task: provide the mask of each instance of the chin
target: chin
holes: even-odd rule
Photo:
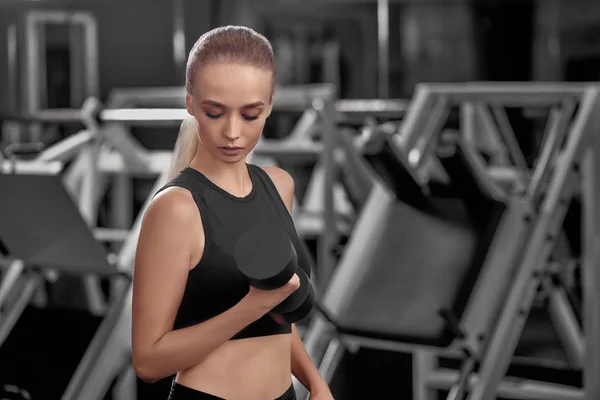
[[[225,156],[221,154],[217,153],[216,158],[220,161],[227,164],[236,164],[241,162],[245,162],[247,155],[248,154],[242,154],[234,156]]]

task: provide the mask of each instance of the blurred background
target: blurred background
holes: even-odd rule
[[[225,24],[247,25],[270,38],[278,63],[279,84],[284,88],[306,88],[313,84],[333,84],[337,89],[338,111],[347,115],[337,126],[354,129],[356,139],[366,129],[380,128],[389,122],[398,132],[420,83],[509,82],[536,83],[594,82],[600,77],[600,2],[591,0],[118,0],[0,0],[0,146],[5,158],[32,161],[44,151],[83,131],[89,124],[73,113],[41,115],[40,110],[75,110],[90,105],[90,98],[109,109],[128,108],[183,109],[186,57],[193,43],[206,31]],[[93,284],[83,278],[66,274],[44,278],[44,298],[32,295],[14,323],[0,335],[0,384],[23,388],[34,399],[60,399],[107,311],[90,300]],[[157,166],[149,174],[118,172],[128,157],[110,166],[108,157],[103,164],[112,178],[95,201],[76,200],[89,225],[129,231],[147,200],[175,142],[180,117],[166,118],[161,123],[128,125],[127,140],[112,143],[112,147],[137,146],[156,154]],[[412,353],[364,349],[346,354],[331,382],[336,399],[414,398]],[[521,356],[543,356],[549,362],[513,365],[517,375],[554,376],[563,384],[581,385],[582,374],[558,348],[563,343],[547,316],[535,314],[519,349]],[[309,216],[328,206],[316,200],[324,191],[320,154],[326,150],[317,148],[311,156],[257,153],[257,163],[276,163],[292,173],[297,184],[297,199]],[[547,111],[508,108],[505,121],[511,125],[517,150],[521,169],[533,169],[548,135]],[[264,130],[265,139],[284,140],[299,128],[310,106],[293,89],[286,105],[276,109]],[[333,201],[343,223],[329,244],[338,262],[369,191],[355,188]],[[579,258],[581,203],[574,201],[565,224],[570,259]],[[319,240],[328,227],[316,226],[307,218],[297,223],[319,266],[323,256]],[[166,379],[154,385],[135,382],[138,399],[166,399],[171,380]],[[118,254],[128,234],[104,233],[107,251]],[[114,293],[108,280],[97,282],[101,299]],[[0,218],[0,253],[10,256],[11,250],[2,247],[2,218]],[[105,391],[104,399],[112,399],[116,378]],[[457,128],[458,114],[450,114],[450,128]],[[13,188],[0,185],[0,197]],[[10,267],[0,275],[6,282],[10,276]],[[363,173],[350,167],[347,176]],[[45,160],[66,160],[46,154]],[[569,286],[579,294],[579,282]],[[320,273],[325,282],[332,273]],[[14,394],[14,399],[28,398],[23,394]],[[308,330],[309,320],[298,325]],[[299,105],[289,106],[295,97]]]

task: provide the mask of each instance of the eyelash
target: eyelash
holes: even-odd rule
[[[213,115],[215,114],[205,113],[208,118],[213,119],[217,119],[223,115],[224,114]],[[253,121],[257,119],[258,118],[258,114],[257,116],[243,116],[244,119],[248,121]]]

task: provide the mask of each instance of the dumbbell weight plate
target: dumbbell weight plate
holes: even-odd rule
[[[237,241],[234,250],[234,259],[240,272],[245,276],[253,287],[263,290],[271,290],[279,288],[288,282],[296,271],[297,261],[297,254],[290,238],[282,229],[272,225],[261,225],[244,232]]]
[[[271,311],[276,314],[286,323],[294,323],[306,317],[311,311],[314,306],[315,294],[313,286],[304,270],[298,267],[296,272],[300,279],[300,287],[281,303]]]

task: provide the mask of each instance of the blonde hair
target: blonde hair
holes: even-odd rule
[[[182,122],[174,148],[168,175],[168,180],[172,179],[184,168],[188,166],[195,156],[198,144],[197,123],[194,117],[189,114]]]
[[[253,66],[267,70],[272,73],[273,91],[275,90],[276,76],[275,59],[271,44],[264,36],[249,28],[241,26],[223,26],[204,33],[196,42],[189,53],[186,68],[186,91],[189,96],[193,96],[194,80],[200,66],[212,63],[239,63]],[[172,156],[169,175],[171,179],[191,163],[194,157],[198,146],[198,129],[196,120],[190,115],[182,122]],[[248,154],[248,159],[252,156]]]

